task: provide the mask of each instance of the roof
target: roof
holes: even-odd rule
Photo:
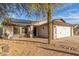
[[[62,19],[56,19],[52,21],[54,25],[58,25],[67,26],[74,26],[72,24],[66,23],[66,21]]]
[[[22,26],[31,25],[33,23],[38,22],[36,21],[27,20],[19,19],[12,19],[14,18],[11,19],[12,25],[17,25]]]
[[[38,25],[37,26],[45,24],[47,24],[47,20],[39,21],[26,20],[20,19],[11,19],[12,23],[12,25],[17,25],[21,26],[32,25],[30,24],[34,25]],[[54,19],[53,21],[52,19],[52,24],[57,25],[70,26],[72,26],[72,24],[66,23],[66,21],[62,19]]]
[[[58,25],[67,26],[74,26],[72,24],[66,23],[66,21],[62,19],[55,19],[53,20],[52,21],[53,26],[54,25]],[[45,20],[43,21],[39,22],[35,25],[42,25],[47,24],[47,20]]]
[[[77,23],[76,25],[75,23],[74,28],[78,28],[79,30],[79,25]]]

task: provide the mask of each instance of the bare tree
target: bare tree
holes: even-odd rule
[[[36,10],[38,15],[41,10],[42,12],[42,14],[47,16],[48,24],[48,44],[51,44],[52,36],[52,14],[56,7],[58,7],[62,4],[50,4],[52,3],[42,4],[39,3],[35,4],[29,4],[29,11]],[[46,14],[45,12],[46,10]]]
[[[10,13],[14,13],[18,15],[20,14],[17,12],[19,11],[20,12],[21,12],[22,15],[23,11],[26,11],[23,13],[27,13],[26,16],[30,17],[31,16],[33,11],[35,11],[35,13],[39,18],[39,15],[42,15],[47,18],[48,26],[48,44],[50,44],[52,39],[52,13],[54,12],[55,8],[61,5],[62,4],[51,3],[53,4],[49,3],[44,3],[46,4],[42,3],[32,3],[30,4],[26,3],[28,4],[22,3],[24,4],[0,4],[0,15],[7,17],[9,17],[9,13],[12,12]],[[15,10],[19,10],[16,12]],[[39,13],[42,12],[41,14]]]

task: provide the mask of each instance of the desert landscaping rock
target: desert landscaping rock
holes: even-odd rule
[[[60,45],[60,47],[68,50],[77,51],[78,48],[68,46]]]

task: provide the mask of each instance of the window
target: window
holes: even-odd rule
[[[20,31],[19,27],[14,27],[14,34],[19,34],[20,32]]]

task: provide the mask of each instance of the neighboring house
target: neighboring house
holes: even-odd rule
[[[74,35],[79,35],[79,25],[76,24],[76,26],[75,24],[73,30],[74,28]]]
[[[12,24],[7,26],[4,26],[3,29],[3,34],[4,36],[5,32],[9,32],[11,37],[15,37],[13,36],[18,37],[25,37],[23,36],[28,37],[40,37],[47,38],[48,36],[48,32],[47,21],[46,20],[37,22],[38,21],[32,21],[26,20],[28,21],[23,20],[25,21],[21,20],[23,21],[20,20],[18,21],[12,21]],[[58,20],[53,20],[52,23],[53,26],[52,29],[53,36],[51,37],[54,39],[60,38],[73,36],[73,26],[72,25],[67,23],[62,19],[56,19]]]

